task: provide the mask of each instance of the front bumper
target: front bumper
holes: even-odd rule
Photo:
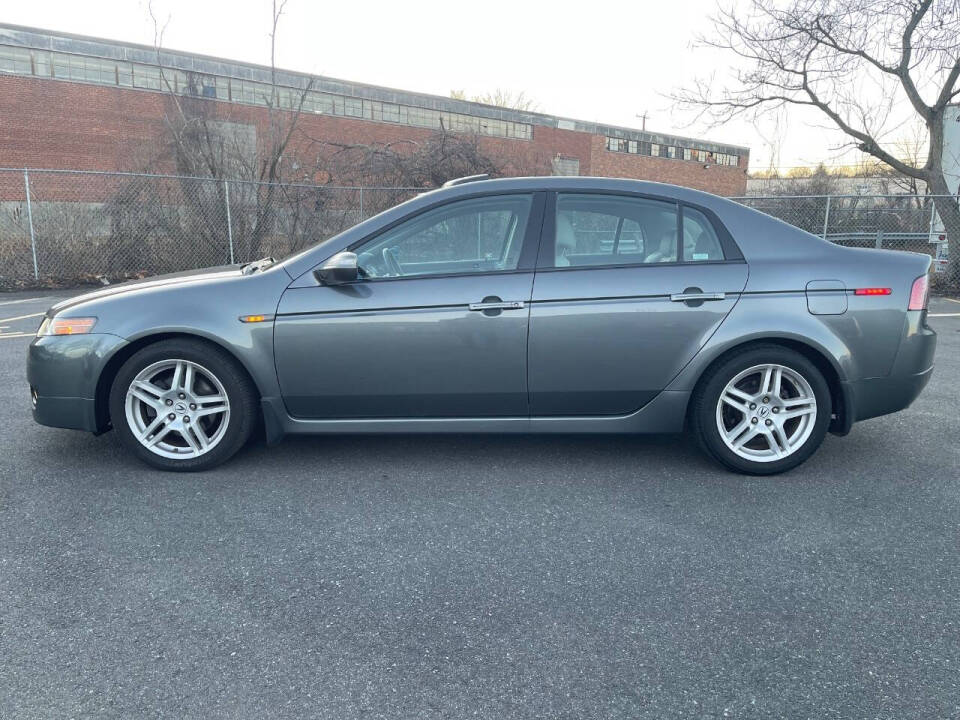
[[[103,417],[98,417],[97,396],[97,383],[109,359],[128,342],[118,336],[100,333],[80,335],[38,337],[29,346],[27,361],[27,376],[33,400],[33,417],[36,422],[49,426],[100,432],[107,428]]]

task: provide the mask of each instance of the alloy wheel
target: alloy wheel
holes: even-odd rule
[[[181,359],[170,359],[151,364],[137,374],[126,391],[125,412],[128,425],[135,438],[152,453],[167,458],[181,459],[198,457],[210,451],[222,440],[230,421],[230,404],[224,385],[212,372],[197,363]]]
[[[726,446],[739,457],[756,462],[773,462],[789,457],[803,446],[813,432],[818,412],[815,394],[808,380],[795,370],[780,364],[761,364],[743,370],[727,383],[717,402],[716,421],[722,439]]]

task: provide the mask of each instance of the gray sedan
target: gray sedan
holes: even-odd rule
[[[720,197],[668,185],[602,178],[536,178],[493,180],[466,178],[397,206],[295,256],[132,282],[83,295],[51,307],[29,349],[28,378],[37,422],[100,433],[113,427],[133,454],[157,468],[203,470],[228,460],[260,427],[269,444],[289,433],[531,432],[536,433],[693,433],[706,452],[734,471],[758,474],[782,473],[809,458],[829,431],[843,436],[856,421],[904,409],[916,398],[931,376],[936,336],[926,323],[928,255],[844,248]]]

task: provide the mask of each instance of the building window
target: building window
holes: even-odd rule
[[[314,113],[325,114],[334,114],[334,105],[332,97],[324,93],[310,92],[307,97],[307,101],[304,106],[304,109]]]
[[[117,82],[115,62],[61,53],[54,53],[53,58],[53,76],[59,79],[71,80],[101,84],[116,84]]]
[[[166,90],[168,86],[175,92],[212,99],[263,106],[272,104],[283,109],[295,110],[300,106],[302,90],[289,87],[274,88],[268,84],[220,76],[202,75],[151,65],[0,45],[0,72],[53,77],[57,79],[112,85],[156,91]],[[528,124],[456,113],[442,113],[434,109],[408,106],[311,91],[303,98],[302,109],[307,112],[332,114],[430,128],[443,127],[452,131],[528,140],[533,138],[533,126]],[[627,151],[626,141],[615,139],[618,152]]]
[[[513,123],[514,129],[513,137],[521,139],[530,140],[533,138],[533,127],[532,125],[517,123]]]
[[[191,74],[186,75],[184,80],[185,86],[180,88],[182,93],[208,98],[229,100],[229,85],[226,79],[209,76]],[[181,81],[177,76],[177,83]]]
[[[29,75],[33,73],[31,57],[29,50],[10,47],[0,47],[0,72],[12,73]]]
[[[363,113],[362,100],[355,98],[344,98],[343,104],[345,116],[354,117],[362,117]]]
[[[666,157],[676,159],[676,152],[677,148],[674,146],[666,146]]]
[[[625,149],[625,143],[622,139],[611,137],[607,137],[607,150],[614,152],[623,152]]]
[[[151,66],[133,65],[133,87],[148,89],[161,89],[161,81],[160,72],[158,68]]]
[[[387,122],[400,122],[400,117],[399,106],[389,103],[382,103],[382,119]]]

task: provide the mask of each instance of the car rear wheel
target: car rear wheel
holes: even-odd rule
[[[801,354],[782,346],[770,345],[749,348],[726,359],[710,371],[696,391],[691,412],[692,426],[702,447],[712,456],[728,467],[739,472],[760,475],[776,474],[794,468],[809,458],[822,442],[827,432],[831,415],[831,398],[828,384],[817,367]]]
[[[256,394],[249,378],[233,358],[218,348],[202,341],[186,339],[174,339],[153,344],[136,353],[124,363],[114,380],[110,397],[111,421],[125,445],[144,462],[163,470],[194,471],[208,469],[226,461],[248,440],[256,421]]]

